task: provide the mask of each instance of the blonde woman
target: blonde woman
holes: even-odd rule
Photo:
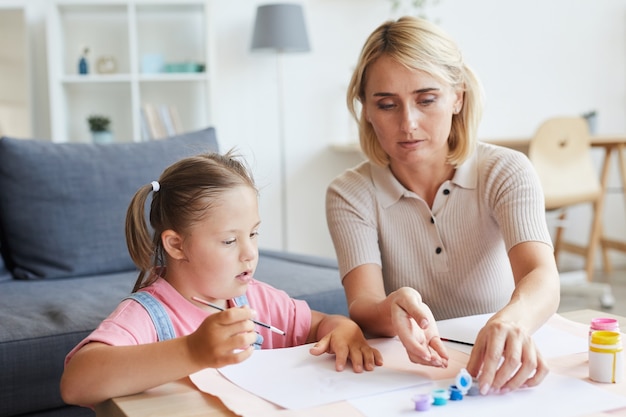
[[[537,176],[528,160],[522,153],[477,142],[476,134],[483,107],[479,81],[465,63],[457,44],[434,24],[422,19],[406,17],[380,25],[366,40],[347,92],[348,107],[358,121],[361,147],[368,160],[338,176],[328,187],[326,205],[328,225],[336,250],[351,317],[371,336],[399,336],[412,362],[447,367],[448,354],[439,337],[435,320],[486,313],[495,313],[478,334],[467,368],[479,380],[481,394],[499,393],[539,384],[549,371],[531,336],[556,311],[559,301],[559,279],[545,217],[543,196]]]

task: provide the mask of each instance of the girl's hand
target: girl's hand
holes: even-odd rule
[[[478,335],[467,366],[468,372],[473,376],[478,378],[481,395],[492,393],[505,393],[523,387],[536,386],[545,378],[549,371],[547,364],[536,347],[530,334],[514,322],[499,320],[494,315],[481,330]]]
[[[250,320],[256,316],[255,312],[248,307],[232,308],[212,314],[205,319],[198,329],[187,337],[188,347],[192,360],[205,368],[219,368],[224,366],[241,362],[250,357],[254,349],[253,344],[256,340],[257,335],[255,331],[254,323]]]
[[[342,371],[349,359],[352,364],[353,372],[360,373],[364,370],[371,371],[377,366],[381,366],[383,362],[381,353],[376,349],[371,347],[367,342],[361,330],[357,324],[346,317],[336,315],[324,317],[319,327],[333,326],[331,330],[309,350],[312,355],[318,356],[324,353],[335,354],[335,367],[337,371]]]
[[[406,350],[410,360],[415,363],[439,367],[447,367],[449,358],[445,347],[439,336],[435,320],[428,306],[422,302],[421,296],[414,288],[403,287],[390,294],[387,301],[391,303],[390,307],[392,326]]]

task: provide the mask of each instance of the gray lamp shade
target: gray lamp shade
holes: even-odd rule
[[[258,7],[256,15],[251,50],[258,50],[268,49],[283,52],[308,52],[310,48],[304,17],[302,6],[297,4],[269,4]]]

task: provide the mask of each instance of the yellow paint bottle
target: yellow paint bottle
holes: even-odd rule
[[[605,383],[621,383],[624,377],[624,369],[623,348],[621,340],[621,333],[614,331],[593,331],[591,335],[591,339],[589,347],[589,378],[594,381]]]

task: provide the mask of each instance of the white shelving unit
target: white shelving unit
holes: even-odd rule
[[[53,142],[87,142],[91,140],[86,117],[94,113],[110,117],[115,140],[119,142],[141,141],[146,138],[142,133],[142,106],[149,103],[156,107],[173,106],[177,109],[183,130],[188,131],[199,129],[212,124],[211,86],[211,56],[212,52],[209,1],[199,0],[90,0],[55,0],[49,6],[47,26],[51,129]],[[155,55],[162,57],[163,69],[158,72],[147,72],[142,63],[144,56]],[[114,73],[98,73],[97,62],[101,57],[113,57],[117,68]],[[79,74],[78,64],[82,51],[89,48],[88,58],[89,68],[88,75]],[[196,69],[179,69],[184,63],[192,65]],[[172,68],[176,63],[179,68]]]
[[[31,136],[31,103],[28,30],[26,20],[26,5],[11,2],[0,3],[0,136],[7,135],[26,138]]]

